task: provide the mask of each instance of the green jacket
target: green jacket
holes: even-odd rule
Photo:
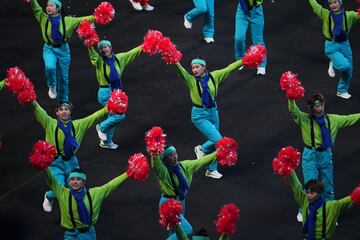
[[[296,124],[300,126],[302,135],[302,138],[305,145],[310,146],[312,145],[311,140],[311,130],[310,118],[308,113],[301,112],[296,104],[295,100],[290,100],[289,98],[288,103],[288,107],[291,114]],[[326,114],[330,120],[330,131],[333,142],[335,142],[336,135],[341,128],[345,127],[350,126],[356,123],[360,120],[360,113],[355,114],[345,115],[330,114]],[[315,143],[315,147],[321,147],[322,143],[321,131],[319,125],[313,120],[311,120],[313,122]],[[329,126],[327,119],[326,120],[326,126]]]
[[[44,176],[49,187],[54,193],[59,203],[60,210],[61,214],[61,226],[68,229],[74,229],[73,225],[71,221],[69,210],[69,200],[70,190],[59,183],[51,173],[48,168],[43,171]],[[102,201],[107,197],[125,181],[128,177],[126,172],[113,179],[107,183],[101,186],[88,189],[91,197],[93,209],[92,224],[93,226],[97,222],[99,215],[101,207]],[[72,197],[72,209],[75,223],[77,228],[83,228],[88,226],[80,221],[77,209],[77,205],[76,201],[74,197]],[[85,193],[84,202],[88,210],[90,210],[89,200]]]
[[[335,25],[333,20],[330,16],[330,10],[327,9],[322,7],[316,0],[309,0],[309,2],[315,14],[323,21],[323,25],[322,28],[324,36],[328,39],[332,39],[332,33],[330,36],[329,27],[329,18],[331,22],[331,33]],[[349,33],[354,23],[358,21],[360,18],[355,11],[345,11],[344,18],[346,14],[346,21],[343,18],[343,24],[342,28],[345,32],[347,28]],[[346,27],[345,22],[348,22],[347,23],[347,27]]]
[[[248,3],[250,7],[254,5],[256,5],[257,6],[262,4],[263,2],[263,0],[248,0]]]
[[[351,208],[354,204],[349,195],[347,197],[337,200],[326,201],[326,239],[332,239],[335,231],[337,219],[343,212]],[[290,185],[294,194],[295,199],[302,211],[303,220],[303,224],[305,223],[308,213],[309,202],[306,194],[303,190],[303,188],[297,177],[295,172],[289,176]],[[322,225],[323,213],[323,209],[322,207],[317,211],[316,218],[315,235],[315,239],[321,239],[322,234],[322,230],[323,224]]]
[[[193,103],[193,104],[201,106],[202,105],[201,96],[202,92],[202,88],[200,83],[197,84],[197,81],[195,77],[187,72],[180,63],[178,63],[175,65],[179,75],[184,81],[187,87],[189,88],[190,92],[191,99]],[[208,84],[209,92],[213,100],[215,100],[217,95],[219,84],[227,77],[233,72],[243,65],[242,60],[239,60],[229,65],[225,68],[220,70],[216,70],[209,73],[214,77],[215,87],[213,83],[209,78]],[[200,88],[200,93],[199,91]]]
[[[186,234],[182,228],[180,224],[179,223],[175,229],[175,231],[176,235],[179,240],[189,240],[189,239]],[[193,236],[192,239],[193,240],[210,240],[210,238],[208,237],[197,236]],[[217,240],[228,240],[230,239],[227,235],[223,234],[219,237],[219,239]]]
[[[1,81],[0,82],[0,91],[3,89],[5,82],[6,79],[5,79]]]
[[[45,131],[45,135],[46,141],[52,144],[56,147],[56,139],[55,132],[58,125],[56,119],[50,117],[42,107],[35,101],[33,100],[32,105],[36,119],[41,125]],[[81,143],[83,137],[89,128],[100,122],[100,121],[107,113],[106,107],[105,107],[90,115],[87,117],[81,119],[73,120],[72,122],[75,132],[75,137],[79,144]],[[58,129],[58,141],[60,150],[62,155],[64,155],[63,143],[65,138],[64,134],[61,129]]]
[[[88,48],[90,59],[93,66],[95,67],[96,71],[96,75],[99,85],[104,86],[109,85],[110,83],[109,79],[110,71],[110,67],[106,64],[101,56],[97,53],[93,47],[89,48]],[[117,70],[120,78],[126,66],[132,62],[137,56],[139,56],[142,50],[141,46],[139,46],[129,51],[128,52],[115,54],[115,58],[116,62],[115,66]]]
[[[161,192],[164,194],[171,196],[175,196],[176,194],[173,186],[171,180],[170,174],[172,174],[174,180],[177,187],[179,186],[178,179],[174,173],[170,173],[164,164],[160,156],[151,156],[151,165],[154,170],[159,183]],[[190,185],[192,181],[193,174],[203,167],[207,166],[216,160],[216,155],[215,157],[216,152],[205,156],[199,159],[195,160],[185,160],[178,162],[181,166],[181,172],[185,178],[188,184]]]
[[[36,19],[39,23],[41,28],[43,39],[45,43],[55,44],[52,38],[51,37],[51,28],[52,24],[51,23],[48,19],[48,15],[43,10],[36,0],[32,0],[31,5],[34,15]],[[65,41],[67,42],[70,38],[75,28],[85,19],[87,19],[90,23],[94,23],[95,17],[92,15],[84,17],[72,17],[64,16],[66,17],[61,16],[64,18],[65,26]],[[62,20],[60,20],[60,24],[59,29],[62,35],[63,37],[64,35],[64,28]]]

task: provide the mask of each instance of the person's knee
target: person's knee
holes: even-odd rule
[[[208,10],[206,6],[200,6],[196,8],[198,9],[197,10],[199,14],[206,14]]]
[[[48,73],[55,74],[56,72],[56,65],[46,65],[45,67],[45,71]]]

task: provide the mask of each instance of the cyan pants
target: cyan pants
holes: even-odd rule
[[[333,178],[333,172],[332,153],[331,148],[321,152],[317,151],[313,148],[312,149],[304,148],[302,158],[302,165],[304,180],[305,185],[309,180],[314,179],[318,179],[322,181],[324,185],[324,196],[326,200],[334,200],[334,192],[333,187],[334,189]]]
[[[235,20],[235,37],[234,41],[235,59],[238,60],[242,58],[246,52],[246,32],[250,23],[250,30],[252,42],[254,45],[259,44],[263,45],[265,48],[264,38],[263,40],[264,22],[263,8],[261,4],[257,7],[253,7],[247,14],[242,9],[240,3],[239,3],[237,8]],[[261,63],[260,67],[266,67],[267,61],[266,57],[262,63]]]
[[[345,41],[340,43],[334,41],[330,41],[326,40],[325,43],[325,53],[328,58],[333,62],[333,66],[334,70],[341,71],[341,76],[338,84],[337,91],[340,93],[344,93],[349,92],[350,84],[352,76],[353,67],[352,56],[352,52],[349,41]]]
[[[64,161],[61,156],[56,157],[52,163],[49,166],[51,173],[57,180],[62,186],[68,187],[68,177],[72,170],[76,168],[79,168],[79,164],[77,159],[75,155],[73,156],[72,156],[70,160]],[[52,201],[56,199],[55,194],[51,191],[46,191],[46,196],[49,201]]]
[[[109,113],[107,118],[99,124],[100,126],[100,131],[103,132],[107,134],[107,140],[103,142],[106,144],[113,142],[113,137],[115,130],[116,125],[121,122],[125,119],[125,114],[120,114],[122,115]],[[105,106],[107,102],[110,97],[111,92],[111,88],[109,87],[107,88],[99,88],[98,93],[98,99],[99,103],[103,106]]]
[[[197,19],[200,15],[204,15],[203,32],[204,39],[205,38],[213,38],[215,30],[214,23],[215,16],[214,5],[215,0],[193,0],[195,7],[195,8],[191,10],[187,13],[185,14],[185,18],[191,23]]]
[[[43,57],[45,65],[45,73],[48,87],[55,88],[57,89],[59,103],[60,102],[68,101],[68,80],[70,60],[71,60],[69,47],[67,43],[63,43],[59,48],[54,47],[51,45],[45,43],[43,47]]]
[[[92,226],[90,226],[88,231],[83,233],[80,232],[76,229],[73,230],[75,231],[71,231],[65,230],[64,236],[64,240],[96,240],[96,235],[95,228]]]
[[[193,231],[192,227],[189,222],[185,219],[184,214],[185,216],[185,203],[186,203],[185,199],[181,201],[182,205],[182,214],[180,215],[181,221],[181,226],[186,234],[189,236],[191,235]],[[178,240],[178,239],[174,230],[170,230],[172,231],[169,231],[169,237],[166,239],[169,240]],[[169,200],[171,198],[164,197],[162,194],[161,197],[159,204],[159,208],[161,204]],[[175,200],[179,201],[181,200],[177,199]]]
[[[209,108],[200,108],[193,106],[191,114],[191,120],[197,129],[199,129],[205,136],[208,140],[201,146],[202,150],[205,154],[210,154],[216,150],[215,145],[216,142],[221,139],[221,135],[219,131],[219,119],[217,107]],[[217,170],[218,161],[214,161],[214,162],[210,164],[207,168],[210,172],[211,171]]]

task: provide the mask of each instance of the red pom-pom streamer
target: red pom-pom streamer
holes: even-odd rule
[[[17,95],[17,98],[20,104],[25,105],[25,104],[33,102],[37,97],[35,92],[34,89],[25,89]]]
[[[90,37],[86,39],[85,40],[84,42],[85,46],[89,47],[93,47],[98,45],[97,44],[99,43],[99,35],[98,37],[97,33],[96,33]]]
[[[55,147],[51,144],[44,141],[37,141],[33,146],[33,152],[29,155],[29,160],[32,166],[39,170],[43,170],[49,166],[52,162],[56,155],[56,151]]]
[[[178,51],[175,44],[171,42],[170,38],[166,37],[165,37],[161,39],[159,43],[159,51],[162,55],[163,60],[168,64],[173,64],[177,63],[181,60],[182,56],[182,52]]]
[[[300,85],[298,85],[288,89],[286,93],[286,96],[290,99],[297,100],[303,97],[305,92],[305,89]]]
[[[111,3],[107,2],[102,2],[95,10],[93,15],[95,16],[95,22],[102,25],[105,25],[112,21],[113,17],[114,19],[115,11]]]
[[[174,229],[177,225],[177,224],[181,222],[180,215],[182,212],[182,205],[180,201],[176,201],[175,202],[173,198],[170,198],[169,200],[161,204],[159,211],[159,213],[160,217],[159,222],[165,229],[169,230]]]
[[[351,198],[353,202],[354,202],[358,205],[360,205],[360,185],[358,185],[353,191],[351,194]]]
[[[283,73],[280,78],[280,86],[282,90],[286,92],[286,96],[290,99],[292,99],[296,100],[304,96],[305,90],[302,86],[301,83],[301,81],[297,78],[298,74],[295,74],[289,71],[288,71],[284,73]]]
[[[237,160],[237,149],[238,145],[234,139],[232,138],[227,137],[223,137],[215,144],[217,151],[216,156],[220,164],[224,166],[224,165],[231,166],[236,164]]]
[[[263,45],[257,44],[259,45],[254,45],[250,46],[246,53],[243,57],[242,61],[244,66],[248,68],[255,68],[259,66],[264,60],[266,56],[266,49]]]
[[[149,167],[147,159],[142,153],[136,153],[129,158],[128,162],[129,164],[127,169],[127,173],[129,177],[130,178],[138,181],[142,181],[146,179],[148,176],[149,171]]]
[[[277,157],[273,159],[272,163],[274,172],[281,176],[289,176],[298,166],[300,162],[301,154],[298,150],[291,146],[288,146],[283,148],[278,152]]]
[[[107,106],[108,112],[115,114],[123,114],[127,111],[128,105],[128,98],[126,94],[122,91],[118,89],[116,89],[112,91],[112,92],[106,106]]]
[[[159,43],[162,38],[163,38],[163,34],[159,31],[155,30],[147,30],[149,31],[145,34],[143,43],[142,44],[142,51],[143,51],[151,56],[156,54],[159,50]]]
[[[223,234],[229,235],[235,233],[236,229],[236,224],[239,220],[240,209],[234,204],[227,204],[221,208],[219,213],[218,214],[218,218],[215,222],[217,230],[218,233]]]
[[[91,47],[96,46],[99,42],[99,37],[96,31],[94,26],[88,21],[85,18],[80,24],[77,29],[77,32],[80,39],[85,40],[84,43],[87,47]]]
[[[145,135],[145,139],[144,139],[146,144],[147,150],[150,155],[161,155],[164,150],[164,149],[166,142],[166,135],[161,127],[155,126],[154,125]]]

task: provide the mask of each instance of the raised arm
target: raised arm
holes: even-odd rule
[[[196,160],[192,160],[182,161],[182,165],[187,169],[188,169],[189,173],[192,174],[196,172],[200,169],[207,166],[216,160],[216,152],[214,152],[214,153],[206,155],[203,157]]]
[[[84,118],[76,120],[74,122],[76,121],[83,130],[86,131],[91,127],[94,126],[101,121],[101,120],[108,112],[106,106],[101,109],[90,115]]]
[[[154,170],[156,175],[159,179],[163,179],[166,174],[168,171],[166,167],[163,163],[160,157],[161,156],[153,155],[155,156],[151,156],[151,166]]]
[[[134,61],[135,58],[141,54],[142,50],[141,46],[137,46],[139,47],[136,47],[127,52],[116,54],[116,58],[117,56],[120,61],[121,65],[124,68],[133,61]]]
[[[175,64],[175,66],[180,77],[181,78],[184,80],[185,84],[185,85],[189,87],[191,84],[190,85],[190,80],[192,77],[180,63],[181,62],[179,62]]]
[[[0,84],[0,91],[3,89],[5,82],[6,79],[5,79],[1,81]]]
[[[92,65],[96,67],[97,66],[97,62],[100,57],[100,56],[96,50],[92,47],[89,47],[88,50],[89,55],[91,63],[92,63]]]
[[[47,113],[38,103],[37,101],[33,101],[31,104],[32,108],[33,108],[36,120],[40,123],[43,128],[46,129],[50,121],[51,122],[53,120]]]
[[[293,172],[289,177],[289,179],[290,185],[294,195],[296,201],[300,207],[304,206],[307,200],[307,197],[299,180],[295,172]]]
[[[342,115],[333,115],[335,127],[340,128],[341,128],[353,125],[357,123],[360,119],[360,113],[356,113],[358,114]]]
[[[61,185],[51,173],[49,169],[50,168],[47,168],[43,170],[43,174],[45,178],[46,182],[50,189],[54,192],[56,197],[59,198],[65,190],[65,187]]]
[[[235,62],[230,64],[226,67],[222,69],[213,71],[212,70],[211,74],[214,78],[215,80],[218,84],[220,83],[232,73],[238,69],[242,66],[243,66],[242,59],[236,61]]]
[[[95,196],[100,198],[101,200],[106,198],[107,197],[124,182],[128,177],[127,173],[125,171],[124,173],[113,179],[107,183],[99,187],[91,188],[91,191],[94,195]]]
[[[47,17],[47,14],[43,11],[42,7],[38,4],[37,0],[31,0],[31,6],[34,16],[39,23],[43,20],[42,19]]]
[[[69,28],[73,29],[77,27],[83,20],[86,20],[90,22],[91,23],[93,23],[95,21],[95,17],[92,15],[88,15],[90,16],[78,17],[67,17],[69,20],[70,25]]]
[[[300,111],[300,110],[296,104],[295,100],[289,99],[288,100],[288,107],[289,111],[291,114],[295,122],[295,123],[299,125],[300,124],[300,120],[302,116],[304,113]]]
[[[329,10],[324,8],[315,0],[309,0],[309,2],[313,10],[313,11],[319,18],[324,19],[323,17],[330,12],[329,11]]]

